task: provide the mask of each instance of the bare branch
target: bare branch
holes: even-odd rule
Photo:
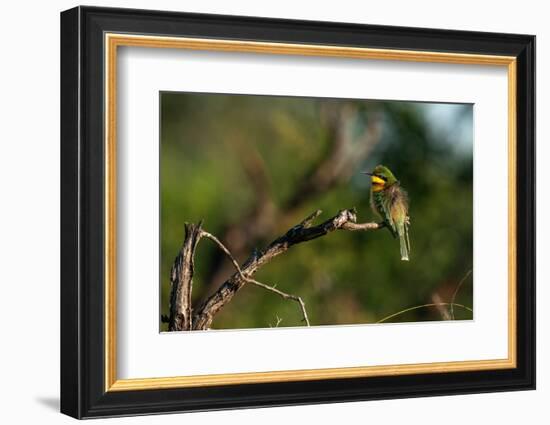
[[[239,274],[245,279],[247,278],[242,274],[242,273],[241,269],[238,263],[235,259],[230,252],[221,241],[213,235],[205,231],[202,231],[203,236],[211,240],[223,251],[233,264]]]
[[[277,289],[276,288],[262,283],[252,279],[247,279],[248,282],[253,284],[257,286],[273,292],[280,296],[284,299],[288,299],[293,300],[299,303],[303,316],[303,320],[308,327],[310,324],[305,305],[301,297],[286,293]]]
[[[172,267],[170,279],[171,284],[170,309],[170,316],[168,320],[170,331],[190,330],[192,327],[192,306],[191,302],[192,282],[194,271],[194,255],[197,244],[202,236],[202,221],[198,225],[185,223],[185,239],[181,249],[176,258]]]
[[[208,329],[211,325],[215,315],[231,300],[238,290],[248,282],[252,283],[270,290],[284,297],[293,297],[289,295],[254,280],[250,277],[261,267],[288,250],[291,246],[318,238],[337,230],[366,231],[380,229],[384,224],[374,223],[356,223],[356,211],[349,210],[342,210],[335,216],[316,226],[312,226],[313,220],[322,213],[317,211],[295,226],[269,244],[266,249],[260,252],[255,252],[240,268],[225,246],[223,249],[231,258],[238,271],[222,284],[217,291],[201,304],[195,311],[193,322],[193,329]],[[290,298],[298,301],[306,318],[305,306],[301,298]],[[211,235],[213,241],[222,245],[217,239]],[[204,231],[202,235],[208,237]]]
[[[283,319],[281,317],[280,319],[278,315],[276,315],[276,321],[275,326],[269,325],[271,327],[275,327],[275,328],[279,327],[279,326]]]
[[[373,222],[369,223],[359,223],[347,222],[340,228],[344,229],[342,230],[357,231],[376,230],[385,226],[384,222],[377,223]]]
[[[319,217],[322,213],[322,211],[320,210],[316,210],[315,212],[311,214],[302,221],[299,225],[300,226],[306,227],[311,227],[311,226],[317,217]]]
[[[275,288],[250,278],[244,275],[239,265],[228,249],[214,236],[206,231],[202,231],[202,235],[207,238],[211,240],[223,251],[233,264],[239,274],[241,278],[247,282],[276,293],[284,299],[293,300],[298,302],[302,311],[303,319],[308,327],[310,324],[304,302],[301,297],[286,293]]]

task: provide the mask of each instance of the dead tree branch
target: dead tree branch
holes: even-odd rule
[[[249,278],[243,274],[241,269],[238,263],[227,248],[214,236],[207,232],[203,231],[203,236],[213,241],[226,255],[230,260],[239,274],[240,277],[247,282],[270,291],[276,293],[284,299],[294,300],[299,303],[303,316],[303,320],[308,327],[310,324],[304,302],[301,297],[286,293],[277,289],[273,286],[266,285],[256,280]]]
[[[219,287],[217,291],[202,303],[194,312],[192,322],[192,330],[204,330],[209,329],[215,316],[224,306],[228,304],[236,293],[247,283],[251,283],[277,293],[284,298],[294,299],[299,302],[305,317],[308,317],[302,300],[282,292],[253,280],[252,276],[263,266],[288,250],[291,246],[316,239],[337,230],[361,231],[375,230],[385,226],[381,223],[356,223],[356,212],[352,210],[342,210],[335,216],[316,226],[312,226],[314,219],[322,213],[317,211],[289,230],[283,235],[272,242],[262,251],[253,253],[251,257],[240,267],[236,267],[237,271]],[[211,235],[212,240],[222,246],[221,242]],[[233,264],[238,264],[235,259],[231,256]],[[230,251],[224,247],[224,251],[227,255]],[[201,230],[202,236],[206,236],[206,232]]]
[[[277,289],[273,286],[266,285],[262,283],[252,279],[247,279],[247,281],[255,285],[275,293],[282,297],[284,299],[289,299],[298,302],[303,316],[303,320],[308,327],[310,324],[305,305],[301,297],[286,293]]]
[[[192,286],[192,282],[194,271],[194,255],[197,244],[202,236],[202,222],[197,225],[193,224],[185,224],[185,239],[181,249],[172,266],[170,279],[171,287],[169,329],[171,331],[175,331],[191,329],[192,325],[192,306],[191,302]]]

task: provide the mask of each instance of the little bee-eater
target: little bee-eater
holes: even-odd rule
[[[402,260],[409,261],[410,246],[408,232],[409,221],[408,212],[408,199],[407,194],[391,171],[386,167],[378,164],[372,172],[362,172],[371,176],[371,188],[370,195],[371,207],[375,213],[381,216],[385,225],[390,231],[395,238],[399,237],[401,258]]]

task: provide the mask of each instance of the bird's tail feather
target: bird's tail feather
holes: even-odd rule
[[[400,246],[401,260],[405,261],[409,261],[409,257],[410,245],[407,226],[406,224],[399,228],[399,238]]]

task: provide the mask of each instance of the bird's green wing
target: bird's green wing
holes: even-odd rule
[[[409,223],[408,212],[408,198],[407,193],[398,185],[392,188],[390,197],[391,201],[390,211],[392,220],[396,229],[397,233],[400,238],[400,242],[402,253],[402,259],[407,259],[410,251],[410,244],[408,232]]]
[[[393,203],[392,197],[393,193],[387,190],[386,191],[374,192],[374,202],[377,209],[379,213],[382,217],[388,228],[394,236],[397,236],[397,230],[391,213],[392,201]]]

